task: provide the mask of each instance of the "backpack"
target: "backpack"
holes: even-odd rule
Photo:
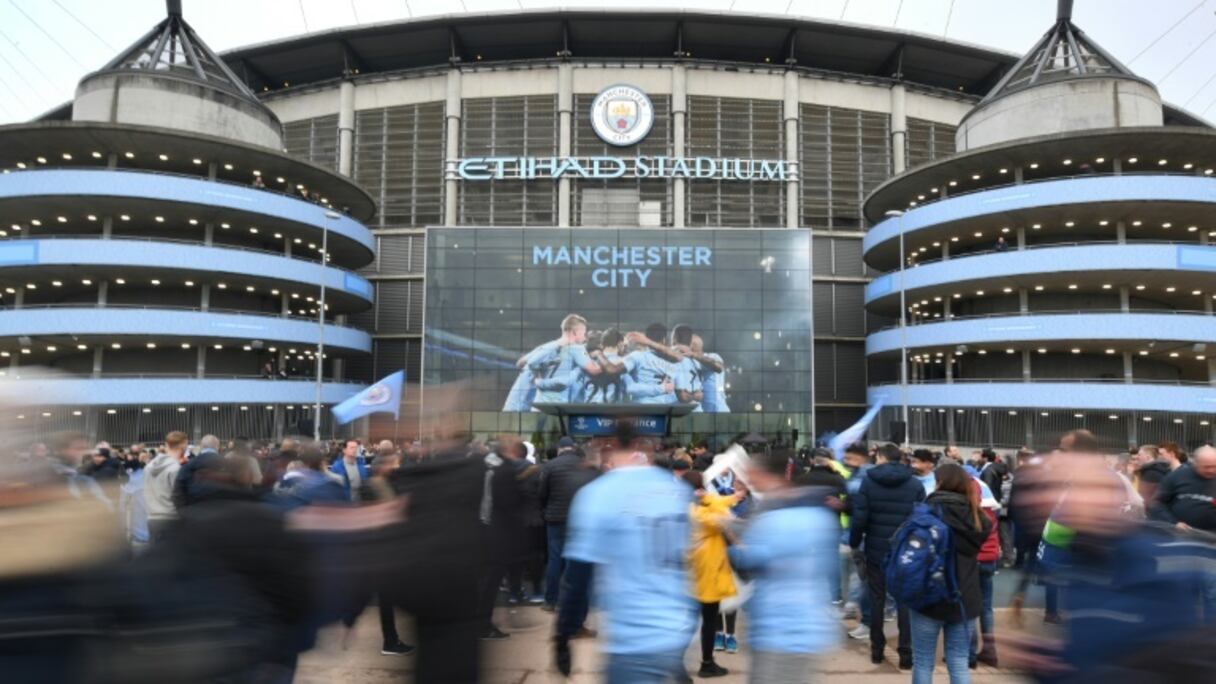
[[[891,549],[885,561],[886,589],[897,603],[919,610],[945,602],[957,602],[961,605],[961,593],[957,582],[952,532],[942,519],[940,507],[930,508],[927,504],[917,503],[908,519],[900,526],[891,539]]]

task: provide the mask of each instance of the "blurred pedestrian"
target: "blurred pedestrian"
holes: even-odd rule
[[[569,537],[565,550],[566,557],[592,564],[599,579],[597,594],[605,623],[606,681],[610,684],[660,684],[672,678],[687,680],[682,658],[696,625],[696,605],[687,592],[686,560],[689,542],[689,510],[691,491],[668,472],[652,465],[654,446],[650,439],[637,437],[626,419],[618,422],[618,446],[611,455],[611,470],[579,491],[571,507]],[[558,644],[559,665],[564,644]],[[565,661],[569,663],[569,650],[565,644]]]
[[[731,564],[740,572],[754,577],[752,594],[745,605],[749,620],[749,639],[752,649],[750,683],[755,684],[800,684],[814,680],[820,659],[837,644],[836,627],[829,614],[831,565],[835,563],[838,525],[834,511],[824,505],[823,489],[814,487],[794,487],[784,476],[786,457],[780,453],[753,455],[749,469],[749,480],[756,491],[764,495],[764,503],[755,513],[741,538],[728,551]]]
[[[563,436],[558,442],[556,457],[542,465],[539,477],[538,494],[546,526],[547,544],[547,560],[544,595],[544,609],[551,612],[556,610],[563,571],[565,567],[563,550],[567,534],[566,524],[571,504],[577,491],[594,477],[594,471],[586,467],[583,455],[572,438]]]

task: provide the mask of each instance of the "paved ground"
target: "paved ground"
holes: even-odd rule
[[[393,657],[379,655],[381,641],[377,611],[373,608],[364,614],[348,636],[341,627],[327,629],[322,634],[317,648],[302,658],[295,684],[386,684],[412,681],[413,656]],[[501,627],[512,634],[511,638],[497,642],[482,642],[488,666],[482,682],[496,684],[539,684],[565,681],[552,667],[548,638],[552,616],[536,608],[502,609],[496,619]],[[842,647],[826,659],[823,669],[832,682],[885,684],[910,681],[910,673],[897,670],[893,652],[886,664],[876,665],[869,663],[869,642],[847,639],[844,629],[857,623],[849,621],[842,624]],[[587,684],[600,681],[598,674],[599,660],[594,641],[576,641],[574,645],[574,672],[569,681],[575,684]],[[730,676],[714,680],[726,684],[746,682],[747,657],[745,649],[737,654],[718,654],[719,663],[731,670]],[[1007,672],[981,665],[973,674],[973,680],[979,684],[1020,684],[1026,680]],[[409,619],[402,615],[399,619],[403,640],[410,641]],[[894,623],[887,623],[888,653],[892,651],[895,637]],[[691,648],[685,659],[692,672],[698,661],[697,650]],[[939,662],[934,681],[946,681],[947,673]],[[1006,617],[1001,610],[997,615],[999,635]],[[741,617],[740,633],[746,629]]]

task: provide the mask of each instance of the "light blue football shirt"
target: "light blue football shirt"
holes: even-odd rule
[[[725,371],[714,371],[712,367],[697,362],[700,374],[703,394],[702,405],[702,411],[710,413],[730,413],[726,397],[725,386]],[[703,354],[703,355],[718,362],[723,363],[721,356],[714,353]]]
[[[643,349],[632,352],[625,357],[626,373],[632,376],[632,382],[627,383],[630,402],[645,404],[671,404],[677,401],[675,393],[664,393],[661,387],[662,381],[667,378],[675,382],[677,374],[676,366],[649,349]]]
[[[569,344],[557,347],[556,358],[545,365],[537,384],[538,391],[534,401],[538,403],[567,403],[581,395],[582,384],[579,380],[584,366],[593,363],[582,344]]]
[[[640,654],[682,651],[688,646],[698,620],[696,604],[689,595],[689,579],[686,556],[690,532],[688,515],[693,491],[667,471],[651,466],[614,469],[579,490],[570,508],[564,557],[595,564],[596,601],[604,613],[604,651],[614,654]]]

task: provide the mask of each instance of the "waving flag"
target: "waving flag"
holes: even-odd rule
[[[859,440],[866,431],[884,404],[880,398],[862,417],[858,422],[838,434],[831,439],[829,445],[838,461],[843,460],[844,450],[847,446]]]
[[[377,412],[391,412],[395,417],[399,417],[399,412],[402,388],[404,381],[404,371],[397,371],[350,398],[333,407],[332,413],[338,424],[344,424],[361,417]]]

